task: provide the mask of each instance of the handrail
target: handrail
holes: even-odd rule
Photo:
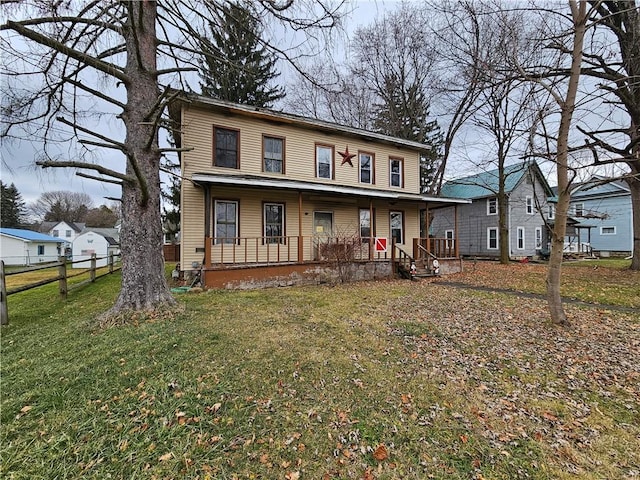
[[[432,259],[437,260],[438,258],[437,256],[433,254],[420,244],[418,242],[417,246],[418,250],[425,252],[426,254],[432,258]]]

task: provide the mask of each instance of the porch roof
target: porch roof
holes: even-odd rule
[[[432,207],[471,203],[471,200],[464,199],[443,197],[375,189],[317,183],[292,180],[242,175],[225,175],[202,173],[194,173],[191,180],[197,184],[217,185],[290,190],[308,193],[314,193],[327,195],[350,196],[402,201],[428,202]]]

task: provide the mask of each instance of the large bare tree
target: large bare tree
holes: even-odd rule
[[[596,128],[586,125],[577,127],[587,136],[587,143],[592,150],[595,166],[615,164],[626,167],[623,177],[628,184],[631,192],[633,219],[633,256],[631,266],[631,270],[640,270],[640,3],[636,0],[590,0],[588,4],[592,5],[591,21],[595,26],[586,45],[581,74],[595,79],[598,84],[598,92],[605,95],[605,101],[613,113]],[[622,121],[612,124],[611,120],[621,117]]]
[[[588,6],[586,0],[568,0],[570,15],[560,11],[548,11],[543,14],[560,18],[560,31],[553,35],[545,37],[548,32],[541,32],[539,39],[546,45],[551,37],[552,49],[561,52],[559,56],[552,55],[552,62],[548,63],[541,62],[538,68],[525,70],[518,62],[514,62],[516,68],[525,79],[532,81],[544,88],[559,109],[558,129],[555,137],[555,149],[549,148],[550,159],[555,163],[557,183],[557,198],[553,228],[551,232],[551,249],[546,280],[546,293],[551,319],[554,324],[566,326],[570,324],[563,307],[560,291],[561,283],[561,272],[572,181],[575,174],[570,165],[570,133],[577,100],[583,54],[584,39],[589,25],[589,20],[592,10]],[[563,54],[568,54],[568,67],[563,67]],[[550,135],[545,133],[544,138],[547,143],[550,139]]]
[[[109,152],[110,161],[93,161],[80,151],[71,151],[75,157],[42,159],[39,164],[44,167],[68,167],[78,169],[86,177],[121,185],[122,225],[120,239],[123,262],[121,292],[109,314],[128,318],[128,313],[163,309],[174,304],[164,277],[160,204],[160,159],[172,150],[161,146],[159,131],[169,126],[165,116],[166,107],[178,94],[172,87],[184,88],[189,72],[197,71],[201,34],[224,2],[191,2],[184,0],[115,2],[96,0],[61,2],[53,0],[35,0],[26,4],[10,3],[3,5],[2,44],[4,85],[3,98],[3,137],[21,137],[36,134],[46,142],[45,147],[55,147],[74,138],[86,149],[98,149]],[[265,21],[280,22],[297,30],[330,28],[335,24],[338,6],[319,0],[293,4],[291,0],[263,0],[256,3],[256,16]],[[121,133],[111,134],[98,128],[106,119]],[[271,43],[269,49],[292,61],[292,54]]]

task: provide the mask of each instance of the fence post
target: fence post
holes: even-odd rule
[[[58,259],[59,264],[58,265],[59,289],[60,296],[63,300],[67,298],[67,290],[68,292],[67,283],[66,260],[66,256],[59,256]]]
[[[96,255],[94,252],[91,257],[90,277],[91,284],[92,283],[94,283],[96,279]]]
[[[109,272],[110,274],[113,273],[114,265],[114,256],[113,252],[110,252],[109,257]]]
[[[7,299],[5,278],[4,261],[0,260],[0,325],[8,325],[8,314]]]

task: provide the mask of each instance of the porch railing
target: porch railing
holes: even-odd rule
[[[206,238],[204,266],[211,268],[227,268],[240,266],[284,264],[289,263],[301,263],[319,261],[331,262],[377,260],[390,258],[390,253],[374,252],[373,245],[373,239],[354,237],[286,236],[278,237],[244,237]]]
[[[427,238],[418,238],[414,239],[414,256],[418,257],[421,249],[429,255],[442,259],[443,258],[458,258],[459,254],[458,253],[457,243],[456,239],[448,238],[440,238],[431,237]]]

